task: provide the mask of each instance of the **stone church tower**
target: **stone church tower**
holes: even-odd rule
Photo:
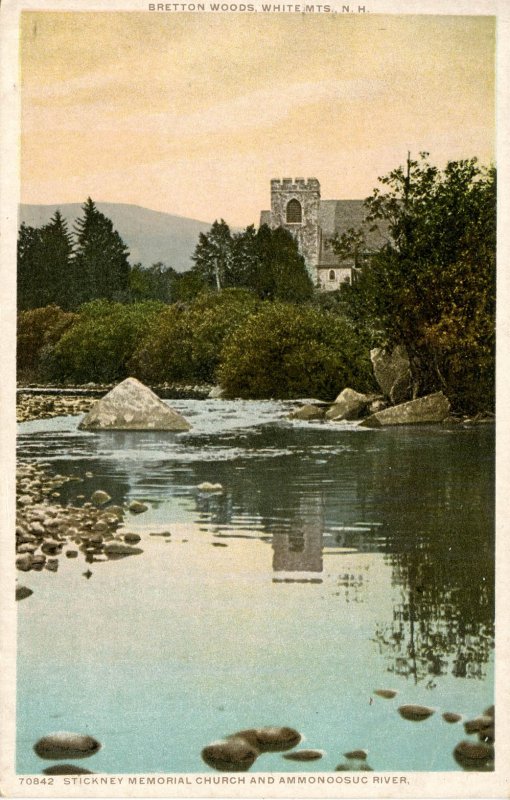
[[[268,223],[271,228],[283,227],[290,231],[297,241],[300,252],[303,256],[312,281],[316,284],[321,245],[321,230],[319,222],[320,202],[320,182],[315,178],[297,178],[293,180],[285,177],[283,180],[275,179],[271,180],[271,208]]]

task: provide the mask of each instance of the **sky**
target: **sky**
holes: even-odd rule
[[[278,177],[315,177],[320,180],[322,199],[363,198],[370,195],[379,177],[425,149],[441,168],[449,160],[477,156],[483,164],[494,160],[494,18],[485,16],[448,16],[106,12],[30,12],[22,13],[20,50],[21,68],[21,202],[43,204],[82,202],[90,195],[97,202],[129,203],[209,222],[220,217],[236,227],[258,222],[261,209],[270,208],[269,180]]]

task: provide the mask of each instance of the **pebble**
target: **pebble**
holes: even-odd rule
[[[402,705],[398,710],[400,714],[404,719],[414,721],[423,721],[435,713],[434,709],[428,707],[417,705]]]
[[[92,755],[99,751],[101,744],[95,739],[89,735],[66,732],[57,732],[43,737],[37,741],[34,746],[34,750],[38,756],[44,759],[54,760],[67,759],[84,758]]]
[[[462,715],[452,712],[445,712],[441,715],[445,721],[449,723],[455,723],[459,722],[462,718]]]
[[[46,562],[45,566],[47,570],[55,572],[58,570],[58,566],[59,564],[58,559],[54,558],[49,558]]]
[[[251,767],[259,755],[259,751],[249,744],[245,739],[233,737],[226,740],[215,742],[203,748],[201,754],[202,758],[207,765],[221,771],[246,771]]]
[[[397,691],[392,689],[379,689],[374,691],[374,694],[382,698],[386,699],[390,699],[394,698],[397,694]]]
[[[280,752],[292,749],[301,741],[302,736],[297,730],[287,727],[268,726],[260,728],[243,730],[233,734],[233,738],[241,738],[261,752]]]
[[[148,510],[148,506],[146,504],[139,501],[133,500],[128,506],[130,513],[137,514],[142,513]]]
[[[139,548],[134,547],[118,541],[105,544],[104,551],[107,556],[112,559],[119,558],[126,556],[134,555],[143,553],[143,550]]]
[[[16,586],[15,599],[19,601],[27,598],[33,594],[33,590],[25,586]]]
[[[77,558],[78,556],[78,551],[73,549],[69,549],[71,550],[67,550],[65,554],[67,558]]]
[[[345,758],[350,759],[358,760],[362,760],[366,759],[368,754],[367,750],[361,749],[349,751],[343,754]]]
[[[102,506],[111,500],[110,495],[106,492],[102,490],[96,490],[91,496],[91,501],[94,505],[98,506]]]
[[[24,544],[20,544],[17,548],[17,552],[20,553],[34,553],[37,549],[37,545],[32,543],[22,543]]]
[[[135,533],[126,533],[124,536],[124,541],[129,544],[137,544],[141,539],[140,535],[139,535]]]
[[[29,553],[25,553],[20,555],[16,558],[16,568],[23,571],[28,571],[31,569],[33,561],[33,556]]]
[[[43,774],[51,776],[52,775],[70,775],[91,774],[95,774],[90,770],[85,769],[72,764],[59,764],[46,768],[42,770]]]
[[[310,749],[304,749],[285,753],[283,754],[283,758],[290,760],[299,761],[309,761],[321,759],[324,755],[324,751],[320,750]]]
[[[464,728],[467,734],[478,732],[493,725],[493,718],[487,715],[483,715],[473,719],[469,720],[464,723]]]

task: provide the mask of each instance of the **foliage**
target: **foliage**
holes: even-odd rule
[[[178,273],[171,267],[167,267],[159,261],[148,268],[144,268],[140,263],[135,264],[131,269],[129,275],[129,299],[133,302],[140,302],[150,300],[155,300],[167,303],[174,301],[174,286]]]
[[[313,296],[314,288],[295,240],[291,234],[284,228],[273,230],[264,224],[257,232],[253,226],[249,226],[242,232],[232,235],[227,224],[223,220],[215,222],[208,233],[201,233],[193,258],[195,265],[192,271],[208,286],[219,290],[225,287],[238,287],[252,290],[262,299],[278,299],[290,302],[307,302]]]
[[[164,307],[161,303],[149,302],[127,305],[105,300],[96,300],[81,307],[78,318],[71,328],[60,339],[53,351],[50,370],[56,379],[77,382],[111,382],[128,377],[127,364],[140,340],[152,322]]]
[[[83,216],[77,220],[75,227],[76,239],[76,249],[73,264],[73,276],[77,300],[81,302],[87,302],[99,298],[114,300],[127,299],[129,284],[129,274],[128,249],[110,220],[98,210],[90,197],[82,208]]]
[[[345,319],[310,307],[299,307],[284,303],[263,303],[257,312],[249,316],[243,325],[230,336],[223,349],[221,366],[218,372],[219,381],[229,396],[252,398],[318,397],[331,401],[345,386],[355,386],[359,390],[369,389],[371,385],[371,370],[367,352],[362,349]]]
[[[219,293],[203,293],[188,307],[178,304],[165,309],[154,321],[134,354],[130,364],[131,372],[141,379],[153,383],[188,380],[207,382],[214,381],[221,353],[223,340],[237,328],[256,307],[256,299],[251,293],[241,290],[227,289]]]
[[[18,314],[17,327],[17,368],[19,377],[44,380],[46,376],[40,367],[46,353],[58,342],[61,337],[77,319],[76,315],[65,311],[53,304],[45,307],[22,311]]]
[[[72,289],[73,284],[70,273],[73,253],[72,238],[65,222],[58,209],[48,224],[39,229],[21,224],[18,241],[18,308],[23,309],[41,307],[51,304],[58,304],[67,310],[73,306]]]
[[[404,343],[409,353],[415,382],[420,394],[443,388],[458,409],[473,411],[491,408],[494,399],[495,275],[496,230],[496,170],[480,168],[475,159],[448,163],[444,172],[429,164],[425,152],[418,161],[409,160],[407,169],[399,168],[380,180],[386,190],[376,189],[367,203],[369,222],[386,221],[392,240],[369,264],[362,267],[358,281],[353,286],[342,289],[346,305],[358,333],[362,327],[369,332],[373,343],[388,345]]]

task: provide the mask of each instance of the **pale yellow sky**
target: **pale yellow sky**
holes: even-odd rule
[[[234,226],[258,222],[260,209],[269,207],[269,180],[274,177],[318,177],[324,199],[367,197],[380,176],[404,161],[408,152],[429,151],[435,163],[477,155],[484,164],[494,159],[494,18],[484,17],[299,14],[263,14],[96,12],[23,12],[21,42],[22,94],[22,203],[81,203],[88,195],[97,201],[123,202],[208,221],[222,217]]]

